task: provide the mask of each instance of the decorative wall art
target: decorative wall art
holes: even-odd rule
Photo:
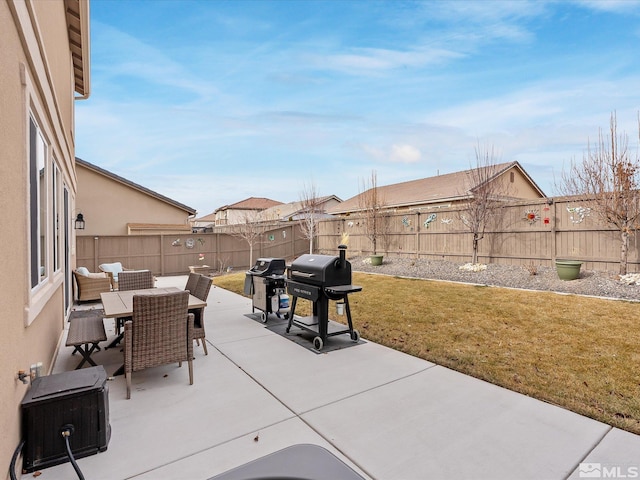
[[[533,224],[540,219],[540,217],[537,210],[532,209],[528,209],[530,210],[525,211],[525,215],[524,218],[529,224]]]
[[[405,215],[402,219],[402,222],[403,226],[408,227],[412,226],[411,225],[411,219],[410,219],[406,216]]]
[[[567,211],[569,212],[571,222],[575,224],[584,222],[585,217],[589,216],[591,209],[586,207],[567,207]]]
[[[172,246],[177,247],[181,246],[182,245],[181,240],[181,239],[177,238],[179,239],[177,239],[172,242]]]
[[[424,222],[424,226],[425,228],[429,228],[429,224],[436,220],[437,216],[437,214],[435,213],[431,213]]]
[[[452,224],[453,223],[453,219],[451,218],[442,218],[441,221],[441,223],[448,225]]]
[[[188,238],[185,243],[185,247],[188,249],[193,249],[195,245],[195,240],[192,238]]]

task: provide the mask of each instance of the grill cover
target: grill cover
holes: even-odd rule
[[[298,282],[325,287],[343,285],[349,285],[351,282],[352,272],[350,262],[338,256],[320,255],[304,254],[299,257],[291,264],[290,271],[290,279]]]

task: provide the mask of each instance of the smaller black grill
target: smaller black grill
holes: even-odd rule
[[[346,259],[346,245],[339,245],[339,256],[319,255],[306,254],[301,256],[291,264],[287,281],[287,292],[292,296],[291,309],[287,331],[294,325],[317,334],[313,341],[315,347],[318,351],[322,348],[328,337],[348,333],[353,341],[357,342],[359,338],[359,332],[353,328],[347,294],[361,291],[362,287],[351,285],[352,273],[351,264]],[[328,314],[329,299],[343,303],[348,322],[348,329],[344,329],[343,325],[329,321]],[[309,317],[294,317],[295,309],[298,297],[313,301],[313,315]]]
[[[280,258],[259,258],[254,265],[249,271],[252,275],[264,276],[277,275],[284,275],[286,268],[286,264],[284,259]]]
[[[262,322],[266,323],[270,313],[275,313],[279,318],[282,313],[288,319],[289,305],[289,298],[286,292],[285,276],[286,266],[285,260],[281,258],[259,258],[251,269],[246,272],[244,288],[245,295],[252,295],[252,313],[257,309],[262,312],[261,317]]]

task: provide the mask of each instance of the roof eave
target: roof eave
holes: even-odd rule
[[[64,0],[70,52],[72,57],[74,78],[74,91],[80,95],[75,99],[87,99],[90,95],[90,19],[89,2],[86,0]]]

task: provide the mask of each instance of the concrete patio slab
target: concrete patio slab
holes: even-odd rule
[[[586,474],[592,474],[591,478],[640,478],[640,436],[613,427],[603,439],[580,463],[569,479],[587,478]]]
[[[327,441],[311,429],[299,418],[284,421],[264,428],[257,432],[239,437],[218,445],[203,449],[186,458],[163,466],[136,478],[142,480],[170,480],[181,479],[204,480],[256,459],[275,452],[291,445],[308,443],[324,447],[339,458],[366,479],[370,478],[354,464]]]
[[[592,449],[611,427],[553,406],[441,367],[434,367],[414,375],[301,415],[309,424],[324,436],[329,436],[339,449],[349,451],[350,458],[360,465],[366,465],[366,470],[373,478],[440,478],[507,479],[562,479],[569,475],[584,455]]]
[[[134,373],[131,399],[127,400],[124,376],[119,376],[108,382],[110,408],[111,438],[107,451],[80,460],[83,469],[90,473],[93,480],[131,477],[191,456],[195,453],[238,437],[255,434],[269,426],[293,417],[292,413],[266,391],[215,350],[211,349],[209,355],[198,357],[194,362],[194,384],[189,386],[186,364],[162,366]],[[47,469],[47,478],[69,478],[69,464]]]
[[[220,344],[214,340],[216,347],[235,363],[239,365],[256,381],[267,388],[289,408],[298,414],[385,384],[430,368],[433,364],[370,342],[351,348],[318,355],[275,334],[252,338],[245,341]],[[237,321],[252,321],[247,319]]]

